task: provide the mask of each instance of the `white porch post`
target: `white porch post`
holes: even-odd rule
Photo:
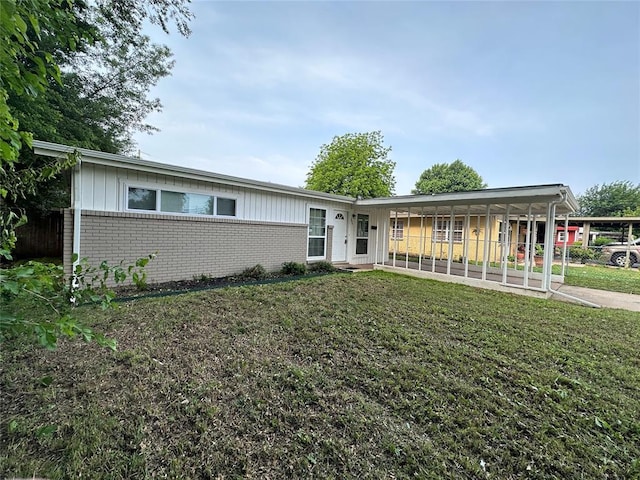
[[[470,221],[470,215],[471,205],[467,205],[467,211],[465,217],[463,235],[464,235],[463,242],[464,269],[464,277],[467,278],[468,276],[469,258],[469,243]]]
[[[528,207],[527,220],[527,228],[525,240],[525,252],[524,275],[523,285],[526,289],[528,287],[529,273],[530,264],[531,260],[531,241],[532,223],[531,212],[532,206],[530,203]]]
[[[435,259],[436,237],[436,232],[438,217],[438,207],[436,206],[433,219],[432,220],[432,247],[431,251],[432,263],[432,273],[436,272],[435,271]]]
[[[398,212],[396,208],[395,213],[395,222],[392,229],[394,237],[394,246],[392,262],[392,266],[395,267],[396,265],[396,256],[398,241],[397,231],[398,221]]]
[[[486,280],[487,274],[488,260],[489,262],[490,247],[489,243],[490,239],[490,216],[491,204],[487,205],[485,223],[485,232],[483,244],[483,255],[482,276],[482,280]]]
[[[380,245],[381,264],[385,266],[386,258],[388,255],[388,244],[389,246],[388,240],[389,234],[390,236],[388,225],[388,220],[390,216],[390,210],[385,212],[385,218],[383,221],[383,232],[387,232],[381,235],[383,240],[382,245]]]
[[[380,247],[379,240],[379,230],[380,229],[376,228],[376,234],[375,239],[376,243],[374,261],[374,265],[378,265],[378,252]],[[377,220],[376,224],[378,224],[380,214],[379,210],[377,213]]]
[[[451,208],[448,234],[449,236],[448,242],[447,263],[447,270],[446,268],[447,275],[451,275],[451,266],[453,254],[453,234],[454,230],[455,218],[454,207],[452,206]]]
[[[405,263],[405,268],[408,269],[409,257],[410,240],[411,230],[410,226],[411,212],[411,207],[408,207],[407,218],[407,237],[405,242],[406,246]]]
[[[520,214],[518,214],[516,222],[515,237],[515,255],[514,266],[514,270],[517,270],[518,262],[518,254],[520,231]]]
[[[545,240],[543,262],[543,284],[542,288],[546,291],[550,289],[551,283],[551,272],[552,266],[555,231],[555,212],[556,206],[554,202],[549,202],[547,208],[547,221],[545,235]]]
[[[420,245],[419,249],[418,268],[419,272],[422,268],[422,258],[424,251],[424,241],[423,237],[424,219],[424,206],[421,207],[420,231],[419,239]]]
[[[478,265],[479,255],[479,243],[480,225],[481,221],[480,220],[481,216],[479,214],[476,219],[475,250],[475,263],[476,267]]]
[[[568,263],[567,251],[568,239],[568,228],[569,218],[568,214],[565,214],[564,231],[565,232],[564,237],[562,256],[562,269],[561,274],[563,279],[564,279],[566,267]]]
[[[507,275],[508,265],[508,258],[510,251],[510,247],[509,222],[509,217],[511,205],[508,203],[504,217],[503,224],[503,245],[502,260],[503,264],[502,279],[502,283],[506,285],[508,277]]]

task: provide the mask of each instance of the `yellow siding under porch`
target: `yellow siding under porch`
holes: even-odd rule
[[[433,225],[434,221],[433,217],[423,217],[421,226],[421,216],[411,216],[410,220],[405,216],[397,218],[399,228],[402,221],[402,234],[397,228],[397,239],[393,227],[396,217],[391,217],[390,222],[389,241],[390,258],[392,258],[395,250],[396,260],[404,260],[408,251],[410,257],[417,257],[422,253],[422,257],[441,259],[449,259],[449,243],[446,231],[441,233],[434,232]],[[454,227],[454,241],[452,247],[452,261],[463,261],[465,254],[464,238],[468,234],[468,250],[467,254],[470,262],[481,262],[485,260],[484,244],[485,238],[489,239],[489,245],[488,260],[492,262],[500,262],[502,251],[500,239],[501,218],[489,215],[489,233],[487,237],[486,216],[470,216],[468,232],[464,227],[465,216],[457,216],[454,220],[462,223],[462,231],[456,234]],[[523,234],[519,234],[517,239],[515,235],[511,235],[508,255],[515,255],[518,243],[524,243],[525,239]],[[450,217],[439,217],[437,223],[447,222]],[[512,224],[513,232],[516,224]],[[434,234],[437,238],[434,243]]]

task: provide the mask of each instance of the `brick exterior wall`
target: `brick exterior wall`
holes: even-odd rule
[[[293,224],[247,221],[241,220],[117,212],[83,211],[81,222],[81,257],[88,258],[91,264],[97,265],[105,259],[112,265],[124,260],[125,264],[132,264],[136,259],[157,252],[157,257],[146,268],[149,283],[189,279],[202,274],[218,277],[234,274],[259,263],[268,271],[279,270],[283,262],[293,261],[302,263],[306,262],[307,239],[307,226],[303,224]],[[70,274],[73,243],[73,210],[66,210],[64,220],[64,264]]]

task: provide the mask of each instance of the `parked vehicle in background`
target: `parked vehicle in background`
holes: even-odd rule
[[[619,266],[625,266],[627,252],[629,252],[629,265],[632,266],[636,263],[640,262],[640,237],[628,243],[616,242],[603,246],[601,251],[607,261],[612,264]]]

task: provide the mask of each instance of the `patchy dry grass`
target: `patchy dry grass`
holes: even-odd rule
[[[538,300],[372,271],[366,274],[336,275],[276,285],[241,287],[126,303],[117,311],[97,314],[92,323],[119,341],[117,354],[78,342],[64,342],[56,353],[18,345],[3,345],[0,360],[0,476],[42,476],[53,478],[409,478],[633,478],[640,475],[640,314],[615,310],[595,310],[559,302]]]

